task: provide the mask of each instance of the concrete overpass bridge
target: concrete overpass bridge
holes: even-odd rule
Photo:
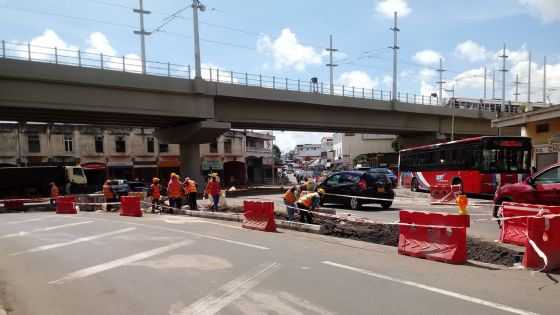
[[[157,136],[163,141],[170,143],[179,143],[181,148],[182,174],[198,174],[200,162],[198,144],[209,142],[230,128],[304,131],[380,133],[400,135],[405,145],[423,144],[450,137],[453,119],[455,137],[486,135],[496,135],[499,130],[491,128],[490,120],[497,118],[493,112],[414,104],[382,100],[348,97],[201,80],[138,74],[134,73],[10,59],[0,59],[0,120],[59,122],[110,125],[125,125],[158,127]],[[518,128],[504,128],[502,134],[519,135]]]

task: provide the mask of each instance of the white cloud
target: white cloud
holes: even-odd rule
[[[392,81],[393,83],[392,77],[388,75],[384,75],[384,76],[382,80],[383,85],[387,87],[392,87]]]
[[[76,46],[68,44],[57,35],[53,30],[47,29],[43,34],[29,41],[30,47],[30,52],[28,52],[27,43],[23,43],[17,40],[11,40],[16,44],[7,44],[6,48],[12,51],[17,51],[17,56],[23,59],[27,59],[30,53],[32,60],[36,60],[55,61],[55,46],[57,49],[56,53],[60,62],[66,61],[67,57],[74,58],[76,57],[78,48]]]
[[[233,81],[233,83],[237,83],[238,81],[234,76],[232,79],[231,72],[223,68],[213,64],[209,63],[201,63],[201,77],[205,80],[217,82],[215,81],[230,83]]]
[[[257,50],[273,56],[274,60],[274,67],[279,70],[287,68],[293,68],[297,71],[303,72],[308,65],[318,65],[322,64],[321,53],[316,51],[313,47],[299,44],[296,36],[288,27],[282,30],[281,36],[274,40],[273,40],[267,35],[261,35],[257,42]]]
[[[343,85],[349,87],[364,88],[368,89],[375,88],[379,85],[379,78],[372,79],[369,75],[362,71],[353,71],[349,72],[342,73],[336,81],[336,85]]]
[[[420,78],[423,80],[428,79],[433,79],[437,74],[435,70],[427,68],[424,68],[419,71],[418,76]]]
[[[420,95],[426,96],[430,96],[433,93],[437,93],[436,88],[433,86],[427,83],[426,81],[422,80],[421,82]],[[426,103],[430,102],[428,101],[430,100],[425,100]],[[435,102],[435,100],[431,100],[434,102]]]
[[[530,10],[533,15],[537,15],[543,23],[547,23],[552,22],[556,20],[560,20],[560,1],[556,0],[519,0],[519,3],[525,6]]]
[[[400,76],[403,78],[406,78],[413,74],[414,72],[410,70],[404,69],[400,72]]]
[[[423,65],[439,64],[440,57],[441,58],[442,58],[441,54],[435,51],[431,50],[424,50],[422,51],[416,52],[414,56],[412,58],[414,61]]]
[[[378,14],[384,17],[390,18],[394,18],[394,12],[398,12],[398,17],[404,17],[410,14],[411,10],[406,0],[385,0],[381,1],[377,1],[375,9]]]
[[[108,56],[117,56],[117,51],[110,45],[109,41],[103,33],[97,32],[93,32],[86,41],[90,47],[86,49],[86,52],[95,54],[99,54],[101,53]]]
[[[455,50],[455,54],[460,58],[469,60],[471,62],[484,61],[487,57],[486,48],[471,40],[468,40],[464,42],[457,45]]]
[[[466,87],[477,88],[481,90],[484,88],[484,67],[480,67],[482,68],[477,68],[468,70],[461,73],[455,76],[448,84],[454,84],[456,88]],[[491,81],[487,79],[487,85],[491,87]],[[451,89],[451,86],[446,87]],[[488,75],[491,72],[487,72]]]

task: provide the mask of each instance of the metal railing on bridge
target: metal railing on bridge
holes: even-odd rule
[[[26,60],[36,62],[43,62],[116,71],[128,72],[142,74],[142,63],[140,59],[130,56],[111,56],[88,49],[84,50],[32,45],[28,43],[10,42],[2,40],[2,58]],[[331,95],[329,83],[318,82],[315,77],[308,81],[306,80],[293,79],[228,71],[215,68],[203,68],[201,72],[203,78],[212,82],[226,83],[249,86],[256,86],[281,90]],[[146,74],[152,75],[191,79],[194,74],[189,65],[181,65],[168,62],[150,61],[146,60]],[[391,92],[378,89],[338,85],[333,85],[333,95],[356,98],[383,100],[390,101],[392,97]],[[402,102],[435,106],[439,103],[436,97],[399,92],[396,99]]]

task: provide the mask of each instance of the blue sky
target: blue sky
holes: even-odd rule
[[[332,33],[334,48],[339,50],[335,55],[335,84],[386,90],[391,90],[392,52],[387,47],[392,46],[392,12],[399,11],[399,27],[398,84],[400,92],[427,95],[437,91],[437,69],[439,57],[443,58],[445,88],[455,87],[456,96],[481,98],[483,94],[483,68],[488,68],[488,99],[491,95],[491,70],[501,68],[500,52],[504,43],[507,47],[507,59],[506,98],[513,98],[515,74],[519,75],[520,100],[527,100],[528,52],[532,52],[531,101],[543,101],[543,57],[547,55],[547,95],[554,104],[560,102],[560,0],[473,0],[469,1],[419,0],[389,0],[307,1],[206,0],[206,12],[199,12],[202,66],[224,70],[298,79],[307,82],[312,76],[327,84],[329,77],[325,49]],[[132,32],[138,28],[139,18],[130,8],[138,7],[139,0],[0,0],[0,37],[6,41],[100,52],[107,55],[135,57],[140,56],[140,39]],[[192,11],[189,0],[144,0],[144,8],[153,12],[145,18],[146,30],[152,31],[165,22],[170,15],[185,8],[177,17],[146,38],[146,59],[188,65],[194,65]],[[278,143],[284,151],[298,143],[318,143],[323,133],[274,132]],[[501,76],[497,72],[496,97],[501,97]]]

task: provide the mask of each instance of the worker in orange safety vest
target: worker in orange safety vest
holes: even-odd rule
[[[52,208],[56,207],[57,198],[59,195],[59,189],[54,182],[50,182],[51,189],[50,198],[50,204]]]
[[[180,183],[178,177],[175,173],[171,173],[170,180],[167,189],[169,201],[169,213],[173,213],[172,207],[179,209],[181,209],[182,204],[183,190],[183,186],[181,182]]]
[[[288,215],[288,220],[293,222],[294,218],[294,209],[296,201],[300,198],[301,194],[302,191],[300,186],[299,185],[295,185],[289,189],[283,196],[284,202],[286,206]]]
[[[304,195],[300,197],[296,203],[296,206],[299,210],[300,208],[299,215],[300,222],[306,222],[312,224],[313,222],[312,217],[312,213],[320,204],[325,192],[324,189],[320,188],[315,192]]]
[[[212,207],[212,211],[218,211],[218,206],[220,194],[220,183],[217,178],[219,174],[215,173],[211,173],[211,180],[209,181],[207,186],[205,190],[205,195],[207,196],[211,196],[213,201]]]
[[[197,210],[197,203],[196,199],[198,184],[193,180],[186,176],[184,184],[188,198],[190,210]]]
[[[112,188],[110,184],[110,180],[107,180],[103,186],[103,194],[105,198],[105,202],[108,203],[118,202],[117,195],[113,188]],[[111,211],[112,209],[112,205],[108,204],[106,206],[107,211]]]
[[[155,213],[156,208],[160,208],[159,209],[161,213],[161,200],[160,202],[161,194],[161,187],[159,184],[159,178],[155,177],[154,176],[153,181],[153,182],[150,186],[151,190],[152,208],[151,213]]]

